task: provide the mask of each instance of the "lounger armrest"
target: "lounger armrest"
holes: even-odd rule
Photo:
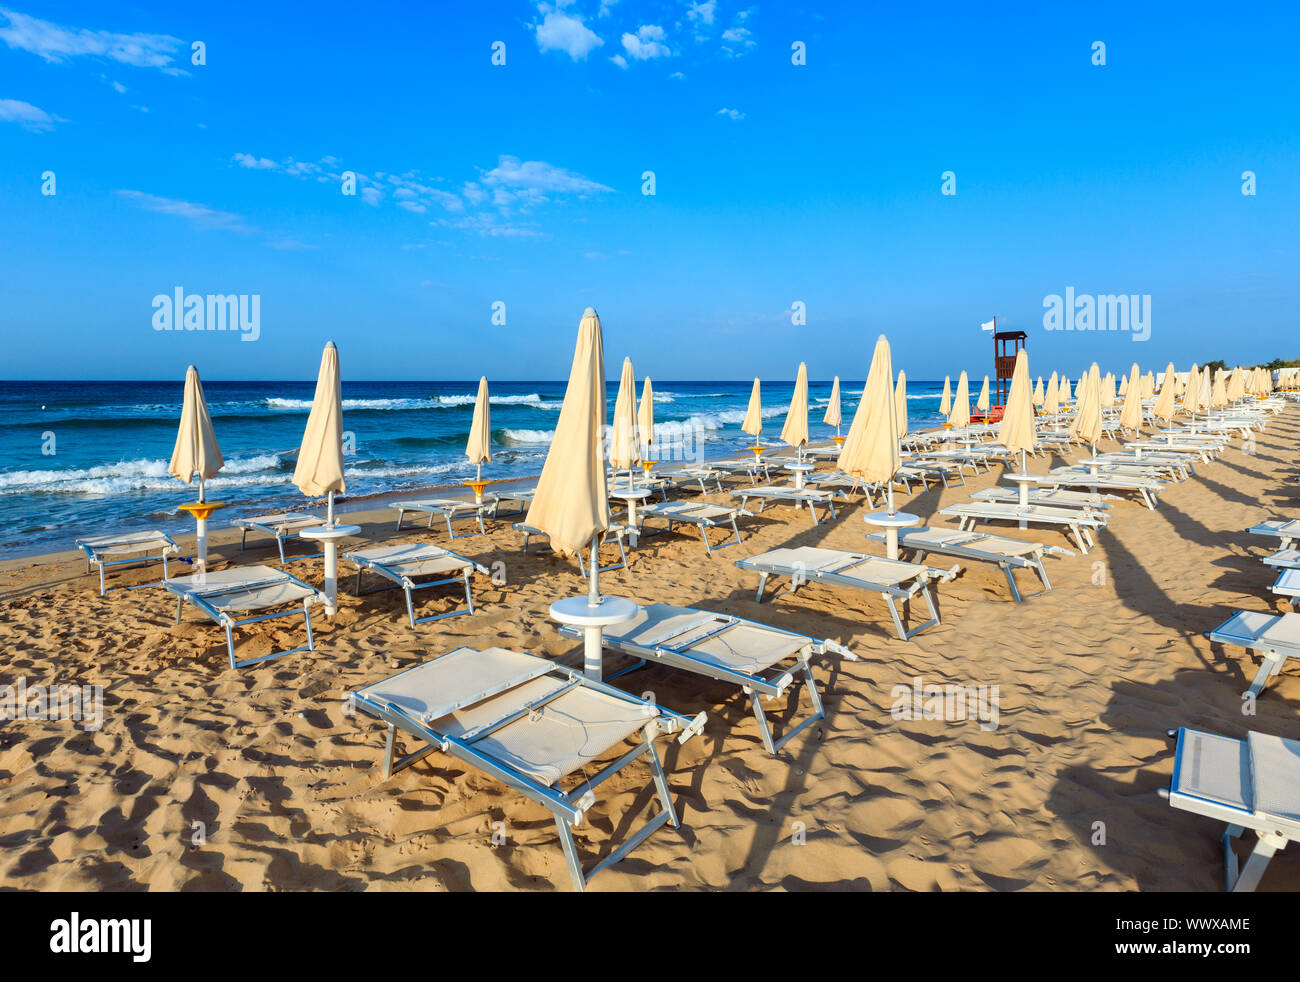
[[[1065,547],[1050,545],[1043,545],[1042,552],[1044,556],[1058,556],[1063,557],[1076,555],[1075,551]]]
[[[941,582],[948,582],[955,578],[962,570],[960,564],[954,563],[952,567],[946,570],[942,568],[927,566],[927,578]]]
[[[859,656],[854,653],[847,647],[831,640],[827,639],[823,639],[818,643],[822,653],[827,652],[837,654],[844,658],[855,661],[859,660]]]

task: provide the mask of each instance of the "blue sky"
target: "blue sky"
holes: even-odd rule
[[[639,373],[665,378],[789,378],[804,359],[813,378],[864,378],[876,334],[889,335],[896,365],[917,379],[989,371],[987,319],[1030,332],[1031,371],[1162,367],[1215,357],[1248,362],[1298,353],[1300,132],[1293,44],[1300,18],[1294,5],[1137,7],[1127,4],[955,6],[824,3],[633,2],[314,5],[311,14],[237,2],[210,9],[0,0],[0,209],[3,378],[170,378],[194,361],[208,378],[313,378],[325,339],[339,343],[346,376],[359,379],[565,378],[582,308],[601,312],[611,372],[630,353]],[[1071,286],[1079,293],[1151,295],[1151,338],[1044,331],[1043,298]],[[193,294],[260,294],[261,338],[152,330],[152,298],[180,287]],[[358,195],[342,194],[343,172],[358,174]],[[642,172],[655,172],[656,195],[642,195]],[[806,305],[807,325],[791,324],[792,303]],[[806,45],[806,65],[790,64],[794,41]],[[1241,194],[1245,170],[1256,173],[1257,194]],[[54,171],[57,194],[41,194],[43,172]],[[944,171],[954,172],[957,194],[940,194]],[[1106,64],[1091,64],[1096,40],[1106,43]],[[495,301],[505,303],[506,324],[490,323]],[[192,64],[194,41],[205,45],[206,65]],[[505,65],[491,64],[496,41],[505,43]]]

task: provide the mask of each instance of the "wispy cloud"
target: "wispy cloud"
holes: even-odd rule
[[[575,61],[584,60],[591,51],[603,45],[604,41],[585,24],[581,15],[560,9],[571,5],[562,0],[558,0],[555,6],[545,3],[539,3],[536,8],[543,18],[541,22],[532,24],[539,48],[543,52],[554,50],[566,53]]]
[[[241,216],[196,203],[161,197],[137,190],[121,189],[114,192],[143,209],[184,219],[199,229],[218,229],[246,233],[252,233],[258,231],[246,223]]]
[[[43,132],[51,130],[56,122],[64,122],[61,118],[54,116],[31,104],[20,100],[0,99],[0,122],[14,122],[32,132]]]
[[[724,116],[731,120],[736,121],[743,120],[747,114],[738,110],[725,107],[717,111],[717,115]]]
[[[0,30],[0,38],[12,49],[27,51],[53,63],[63,62],[74,57],[98,57],[133,66],[155,68],[174,75],[189,73],[173,64],[176,55],[185,44],[182,40],[168,35],[137,33],[126,34],[107,31],[65,27],[0,6],[0,16],[7,22]]]
[[[279,167],[278,163],[267,158],[258,158],[246,153],[239,152],[235,154],[232,161],[243,168],[265,170],[273,170]]]

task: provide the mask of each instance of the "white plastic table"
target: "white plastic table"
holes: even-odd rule
[[[922,518],[914,514],[902,512],[877,512],[864,515],[864,521],[868,524],[885,529],[887,558],[896,560],[898,556],[898,529],[921,525]]]
[[[598,604],[592,606],[587,595],[564,598],[553,603],[549,611],[551,618],[560,623],[582,628],[584,639],[584,674],[592,680],[601,681],[603,676],[603,627],[624,622],[634,617],[639,609],[633,601],[615,597],[601,597]]]
[[[338,562],[337,545],[339,539],[357,535],[361,532],[361,527],[356,525],[325,525],[304,529],[299,534],[303,539],[322,541],[325,564],[325,578],[324,591],[326,598],[325,610],[327,615],[333,617],[337,612],[337,592]]]

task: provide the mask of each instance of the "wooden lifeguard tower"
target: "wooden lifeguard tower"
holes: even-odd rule
[[[990,418],[1000,418],[1008,397],[1018,352],[1026,347],[1027,334],[1022,331],[997,331],[995,316],[993,333],[994,347],[994,363],[996,382],[995,403],[990,410]]]

